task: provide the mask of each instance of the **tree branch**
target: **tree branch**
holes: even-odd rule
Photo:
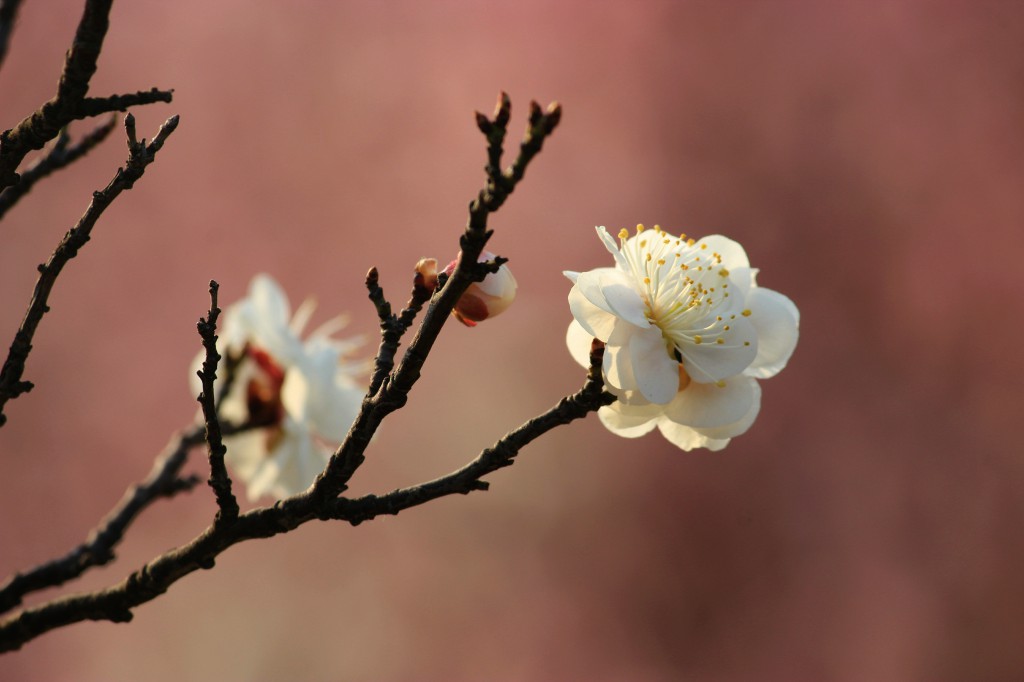
[[[489,271],[489,264],[477,262],[491,234],[487,229],[487,218],[490,213],[497,211],[522,178],[530,161],[540,150],[544,140],[553,132],[560,120],[562,108],[553,102],[543,114],[536,105],[532,105],[530,121],[517,159],[513,167],[500,174],[501,182],[489,177],[487,185],[470,205],[469,221],[460,240],[461,249],[454,272],[433,293],[421,324],[397,367],[383,378],[376,393],[366,399],[344,442],[335,452],[314,485],[312,495],[320,503],[336,497],[343,492],[352,476],[365,459],[364,452],[377,428],[384,417],[405,405],[410,391],[418,379],[423,365],[436,339],[459,299],[471,283],[483,280]],[[501,93],[493,120],[487,123],[494,128],[505,128],[510,114],[510,106],[507,96]],[[488,157],[493,154],[494,146],[489,135]]]
[[[68,231],[46,263],[39,266],[39,275],[31,301],[0,372],[0,427],[6,420],[3,410],[5,403],[30,390],[34,385],[21,379],[35,332],[43,316],[49,309],[47,300],[58,276],[67,262],[76,256],[80,248],[89,241],[92,229],[103,212],[123,191],[131,189],[135,182],[142,177],[147,166],[152,163],[167,138],[178,126],[178,116],[173,116],[162,125],[152,143],[148,145],[135,139],[135,118],[129,114],[124,120],[129,142],[129,156],[125,167],[117,170],[113,178],[103,190],[94,192],[91,203],[76,225]]]
[[[3,190],[0,194],[0,219],[25,195],[30,192],[35,183],[56,171],[69,165],[86,154],[104,140],[115,127],[117,120],[116,115],[112,115],[107,122],[99,126],[70,147],[70,138],[65,129],[61,132],[55,143],[47,154],[32,164],[22,173],[20,182]]]
[[[145,480],[129,487],[120,501],[90,534],[87,540],[63,557],[40,565],[24,573],[14,573],[0,588],[0,614],[19,605],[26,594],[46,588],[58,586],[81,575],[91,567],[104,565],[115,559],[114,548],[121,540],[126,530],[144,509],[161,497],[169,497],[195,486],[199,482],[197,477],[179,478],[179,474],[191,448],[203,442],[203,432],[199,427],[177,435],[157,458],[150,474]]]
[[[0,652],[18,649],[25,643],[51,630],[84,620],[131,621],[132,609],[161,595],[181,578],[197,570],[212,568],[218,555],[233,545],[248,540],[270,537],[290,531],[313,519],[342,519],[354,525],[381,515],[393,514],[443,496],[487,489],[488,485],[481,477],[511,464],[520,449],[556,426],[581,418],[614,401],[614,396],[604,391],[601,375],[602,344],[592,346],[590,370],[583,388],[496,442],[465,467],[442,478],[411,488],[397,490],[381,496],[370,495],[351,500],[345,498],[325,500],[319,507],[309,504],[316,499],[307,493],[302,493],[273,505],[241,514],[233,524],[212,524],[188,544],[170,551],[151,561],[114,586],[84,594],[66,596],[13,614],[0,623]]]
[[[595,340],[592,346],[587,380],[580,392],[564,398],[546,412],[530,420],[505,436],[491,447],[485,450],[474,460],[460,469],[434,481],[394,491],[383,496],[369,495],[354,499],[340,498],[333,503],[332,518],[348,521],[355,525],[382,515],[396,515],[401,511],[451,494],[467,494],[475,490],[488,490],[489,484],[481,478],[511,464],[521,449],[555,427],[569,423],[614,402],[616,396],[604,390],[601,372],[604,347],[602,343]]]
[[[21,0],[0,0],[0,66],[4,62],[8,49],[10,39],[16,19]]]
[[[213,489],[218,507],[215,525],[219,525],[232,522],[238,516],[239,508],[237,501],[232,492],[232,483],[224,462],[226,448],[223,443],[220,423],[215,404],[214,383],[216,379],[216,370],[221,357],[216,348],[216,324],[221,311],[217,304],[218,282],[210,280],[211,305],[207,319],[200,318],[197,327],[204,346],[205,358],[201,369],[198,373],[202,383],[202,391],[198,397],[204,417],[209,464],[211,472],[208,485]]]
[[[96,69],[98,59],[109,24],[109,16],[112,0],[87,0],[70,49],[67,52],[56,95],[12,129],[0,133],[0,190],[19,182],[17,168],[30,151],[40,149],[72,121],[99,114],[123,109],[131,104],[144,104],[158,101],[171,102],[172,92],[155,90],[97,99],[86,99],[90,81]]]
[[[555,427],[583,417],[616,399],[603,390],[601,370],[603,347],[599,342],[592,344],[589,373],[582,389],[502,438],[461,469],[436,480],[379,496],[371,495],[354,499],[338,498],[364,457],[365,449],[381,420],[404,405],[438,334],[466,287],[498,268],[506,259],[477,262],[491,232],[486,229],[487,214],[496,211],[522,178],[525,168],[558,123],[560,109],[554,104],[544,114],[534,105],[525,137],[515,164],[498,176],[488,170],[488,184],[471,206],[469,222],[460,240],[462,249],[451,277],[439,278],[435,292],[423,281],[415,280],[411,300],[399,315],[394,315],[381,289],[375,268],[368,274],[366,284],[381,321],[382,341],[373,377],[380,385],[369,391],[346,438],[310,489],[267,507],[240,514],[229,523],[221,522],[224,510],[218,489],[220,512],[209,527],[189,543],[157,557],[116,585],[86,594],[66,596],[11,615],[0,623],[0,651],[12,650],[47,631],[82,620],[130,621],[132,609],[162,594],[179,579],[199,569],[213,568],[217,555],[238,542],[281,534],[314,519],[340,519],[356,524],[383,514],[392,514],[446,495],[488,489],[482,477],[511,464],[521,448]],[[217,416],[212,412],[213,380],[217,361],[215,327],[217,314],[216,285],[211,283],[211,315],[199,324],[207,352],[203,373],[203,405],[207,420],[211,459],[211,484],[215,486],[219,439],[212,433]],[[396,368],[390,370],[399,340],[429,297],[429,304],[413,340]],[[492,126],[506,126],[508,115],[507,97],[502,96]],[[131,148],[135,149],[134,121],[129,116],[126,122]],[[497,147],[500,158],[500,142],[496,144],[488,137],[489,168]]]

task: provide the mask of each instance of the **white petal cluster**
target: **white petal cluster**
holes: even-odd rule
[[[668,440],[686,451],[700,446],[717,451],[748,429],[758,415],[761,391],[756,379],[770,378],[784,368],[798,341],[799,311],[788,297],[756,285],[757,270],[752,268],[741,245],[718,234],[696,240],[638,226],[635,235],[621,230],[618,245],[602,226],[596,231],[615,259],[615,267],[564,273],[573,283],[568,299],[574,319],[567,332],[568,349],[579,363],[586,367],[592,337],[606,343],[603,370],[606,385],[619,399],[598,412],[606,428],[624,437],[640,437],[657,427]]]
[[[331,451],[326,444],[336,444],[344,438],[360,407],[363,391],[355,378],[369,369],[366,362],[345,362],[346,356],[363,343],[360,339],[340,340],[331,337],[347,323],[345,316],[331,319],[302,340],[300,336],[316,305],[308,298],[292,316],[287,296],[271,277],[262,273],[252,278],[247,297],[225,309],[217,346],[222,356],[239,359],[229,391],[219,404],[220,417],[237,424],[256,423],[261,427],[223,439],[227,449],[226,461],[236,477],[247,484],[250,501],[266,495],[280,499],[305,490],[325,466]],[[192,392],[196,396],[202,388],[196,373],[204,359],[201,353],[192,364]],[[218,396],[226,372],[223,360],[218,371]]]

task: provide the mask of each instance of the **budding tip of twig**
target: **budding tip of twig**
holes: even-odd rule
[[[369,288],[369,286],[376,286],[379,280],[379,274],[377,269],[375,266],[370,268],[366,276],[366,284]]]
[[[541,119],[543,113],[539,104],[535,100],[531,100],[529,106],[530,110],[529,115],[529,122],[531,126],[535,126]]]
[[[500,91],[494,114],[495,119],[494,123],[500,127],[506,126],[510,118],[511,110],[511,102],[509,96],[505,91]]]
[[[559,124],[562,114],[561,104],[556,101],[549,104],[546,111],[547,130],[549,132],[555,128]]]
[[[474,112],[477,127],[484,135],[489,135],[493,127],[492,123],[490,121],[485,115],[478,111]]]

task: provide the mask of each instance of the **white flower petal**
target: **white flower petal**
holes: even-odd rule
[[[286,370],[281,392],[281,402],[290,417],[300,422],[306,421],[311,389],[309,381],[300,367],[293,367]]]
[[[679,348],[681,353],[686,371],[696,383],[713,383],[741,373],[748,367],[757,355],[757,335],[755,329],[745,316],[737,315],[734,320],[727,320],[730,327],[729,332],[722,332],[725,343],[719,344],[710,335],[699,344],[687,344]],[[715,324],[714,329],[721,329],[724,322]]]
[[[633,372],[631,357],[627,346],[605,346],[602,365],[605,379],[609,386],[623,391],[636,390],[636,383]]]
[[[611,268],[601,268],[580,274],[575,285],[587,300],[603,310],[619,317],[639,327],[646,328],[652,325],[645,315],[646,305],[627,274]]]
[[[756,330],[758,337],[758,352],[751,364],[745,371],[747,375],[759,378],[768,378],[773,376],[784,368],[793,352],[799,336],[799,311],[789,298],[775,291],[755,286],[748,298],[748,305],[752,313],[748,319]]]
[[[316,298],[310,297],[303,301],[292,317],[289,327],[290,332],[297,336],[301,335],[317,306]]]
[[[603,341],[607,341],[611,334],[617,319],[615,315],[600,308],[586,299],[579,287],[573,286],[568,295],[570,309],[575,319],[589,334]]]
[[[679,374],[677,361],[669,355],[660,330],[656,326],[645,330],[640,330],[633,334],[628,345],[630,361],[637,388],[646,399],[653,403],[668,403],[676,396],[679,386]],[[634,386],[621,386],[628,389]]]
[[[629,265],[627,260],[622,253],[619,246],[607,231],[604,226],[597,226],[596,230],[599,237],[607,249],[614,257],[619,268],[625,272],[629,272]]]
[[[496,273],[488,274],[483,281],[477,283],[478,288],[485,293],[489,295],[504,298],[514,294],[517,288],[517,283],[511,271],[506,265],[502,265]]]
[[[719,254],[722,258],[721,265],[729,269],[744,267],[749,267],[749,260],[742,246],[737,242],[721,235],[709,235],[697,241],[696,247],[700,249],[703,245],[707,246],[707,251]]]
[[[665,416],[673,422],[700,429],[726,426],[742,419],[759,399],[760,393],[756,380],[741,375],[724,381],[722,386],[692,382],[687,388],[677,394],[674,400],[665,407]]]
[[[589,358],[591,345],[594,337],[589,333],[574,319],[569,325],[566,334],[566,343],[570,353],[574,360],[579,364],[585,368],[589,368],[590,361]]]
[[[655,429],[659,410],[655,407],[654,409],[626,406],[618,402],[608,406],[603,406],[598,411],[598,416],[603,425],[609,430],[622,437],[633,438],[642,436]]]
[[[708,439],[690,427],[685,425],[676,423],[664,418],[662,418],[657,421],[657,427],[664,437],[670,442],[685,451],[689,451],[699,447],[704,447]]]
[[[730,438],[741,435],[747,431],[756,419],[759,413],[761,401],[761,390],[759,385],[755,381],[755,398],[744,416],[732,423],[718,427],[702,428],[697,429],[701,434],[710,439],[720,441],[727,443]]]
[[[224,438],[224,443],[227,448],[225,460],[236,476],[243,481],[249,481],[254,477],[261,464],[267,459],[266,449],[268,435],[265,429],[258,429],[243,432]]]

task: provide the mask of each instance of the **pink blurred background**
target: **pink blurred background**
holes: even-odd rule
[[[609,264],[592,227],[659,223],[671,231],[726,234],[744,243],[764,285],[790,295],[803,311],[802,339],[789,369],[764,384],[763,412],[752,430],[720,453],[680,453],[655,434],[633,442],[608,434],[593,417],[550,434],[524,451],[516,465],[491,477],[491,492],[448,499],[358,527],[313,523],[288,536],[238,546],[138,611],[132,624],[82,623],[51,633],[0,660],[5,680],[682,680],[1009,680],[1024,677],[1024,462],[1019,441],[1024,237],[1024,5],[1010,2],[773,2],[267,3],[185,2],[116,4],[92,94],[171,86],[175,102],[135,109],[142,135],[176,112],[182,125],[137,187],[117,200],[59,280],[27,369],[37,389],[8,405],[9,423],[0,432],[0,574],[22,569],[68,551],[151,465],[152,457],[196,413],[185,372],[199,345],[194,323],[207,307],[206,281],[220,280],[224,302],[241,297],[253,273],[269,271],[297,302],[311,293],[321,302],[316,321],[350,310],[354,335],[376,333],[361,278],[375,264],[393,301],[405,301],[413,263],[422,256],[454,257],[467,203],[481,185],[485,150],[471,112],[490,112],[499,89],[510,92],[517,138],[530,98],[564,104],[563,124],[493,223],[492,250],[508,257],[520,284],[519,300],[504,316],[470,331],[453,323],[443,336],[407,408],[385,423],[353,492],[381,492],[444,474],[581,384],[583,377],[564,349],[568,283],[559,272]],[[21,318],[41,262],[127,155],[120,129],[100,150],[36,188],[0,225],[0,340],[6,348]],[[52,94],[82,2],[26,2],[0,79],[0,127],[9,128]],[[132,530],[113,566],[89,574],[75,589],[103,586],[203,529],[214,511],[210,491],[200,490],[149,509]]]

